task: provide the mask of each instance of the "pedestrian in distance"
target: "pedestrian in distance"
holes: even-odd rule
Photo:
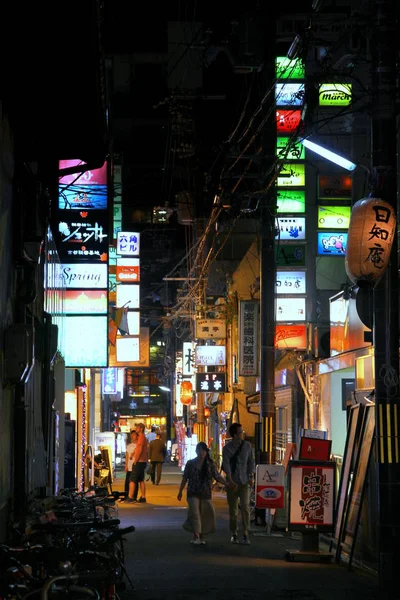
[[[244,439],[245,433],[240,423],[232,423],[229,430],[232,439],[223,446],[222,461],[222,468],[225,473],[227,481],[236,483],[236,487],[227,489],[227,499],[229,510],[229,518],[231,537],[231,543],[235,544],[239,544],[238,533],[238,512],[240,503],[242,535],[242,544],[250,544],[249,536],[250,516],[250,495],[251,489],[254,484],[254,474],[255,466],[252,448],[250,443]]]
[[[129,494],[129,484],[131,477],[133,462],[134,454],[137,443],[137,435],[136,430],[132,429],[130,433],[130,440],[126,447],[125,464],[125,471],[126,473],[124,489],[125,493],[125,498],[127,498]],[[137,488],[136,490],[136,498],[133,499],[137,499]]]
[[[214,479],[226,487],[235,487],[234,483],[228,483],[226,479],[219,473],[215,464],[209,456],[209,450],[207,446],[204,442],[199,442],[196,447],[196,458],[187,461],[182,478],[180,488],[176,499],[181,502],[183,490],[188,482],[187,497],[188,509],[187,518],[183,525],[184,529],[193,533],[193,537],[190,542],[195,545],[205,545],[205,541],[204,536],[215,532],[216,528],[216,519],[215,512],[212,501],[212,485]]]
[[[163,463],[165,461],[166,453],[166,446],[161,438],[161,434],[158,430],[156,433],[156,438],[149,443],[149,447],[148,458],[151,463],[151,470],[150,475],[152,483],[156,485],[159,485],[161,479]]]
[[[144,433],[145,429],[145,425],[143,423],[139,423],[136,427],[137,439],[136,447],[134,453],[131,476],[129,486],[129,495],[125,502],[129,503],[133,503],[137,502],[142,503],[146,503],[146,495],[145,472],[148,459],[148,442]],[[136,500],[139,488],[140,488],[141,496],[138,500]]]

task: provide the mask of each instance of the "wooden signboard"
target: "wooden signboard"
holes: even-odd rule
[[[367,405],[364,410],[364,414],[360,439],[359,449],[349,496],[347,508],[340,539],[338,544],[340,560],[340,553],[343,546],[347,547],[349,554],[349,568],[350,568],[354,551],[361,513],[362,502],[364,494],[366,477],[373,444],[375,429],[375,405]]]

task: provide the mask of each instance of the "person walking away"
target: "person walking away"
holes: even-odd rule
[[[146,503],[145,467],[146,468],[148,457],[148,442],[144,433],[145,429],[145,425],[143,423],[139,423],[136,427],[136,433],[138,434],[136,446],[133,459],[132,470],[129,486],[129,495],[126,502],[131,503],[135,502]],[[141,497],[137,500],[138,489],[140,486]]]
[[[240,504],[242,535],[242,544],[250,544],[249,536],[250,516],[250,494],[251,488],[254,484],[254,473],[255,467],[252,448],[250,443],[244,439],[244,432],[241,423],[232,423],[229,430],[232,440],[226,443],[223,448],[222,459],[222,468],[225,473],[227,481],[236,483],[236,487],[227,490],[227,498],[229,510],[229,516],[231,536],[231,543],[238,544],[238,505]]]
[[[152,467],[151,472],[151,480],[154,485],[159,485],[161,478],[163,462],[165,461],[166,453],[166,446],[161,437],[161,433],[158,431],[156,434],[156,438],[149,443],[149,448],[148,457]]]
[[[128,497],[129,493],[129,484],[131,477],[133,462],[134,454],[137,442],[137,435],[136,430],[130,430],[130,440],[126,447],[125,464],[125,471],[126,473],[124,489],[125,493],[125,497]],[[137,490],[136,495],[137,497]]]
[[[196,447],[196,458],[187,461],[182,478],[177,498],[180,502],[182,498],[182,493],[188,481],[187,494],[188,511],[186,520],[183,526],[184,529],[193,533],[192,544],[199,545],[205,545],[204,536],[215,532],[216,528],[216,521],[215,512],[212,501],[212,484],[214,479],[226,487],[236,487],[233,483],[228,483],[226,479],[219,473],[217,467],[210,457],[207,445],[203,442],[199,442]]]
[[[146,433],[146,437],[148,441],[148,444],[156,438],[156,427],[152,425],[151,430],[147,435]]]

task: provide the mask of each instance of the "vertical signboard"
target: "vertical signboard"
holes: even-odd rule
[[[239,376],[257,376],[259,359],[258,346],[259,310],[259,302],[255,300],[241,300],[239,307]]]

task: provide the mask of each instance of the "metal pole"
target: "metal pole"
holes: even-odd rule
[[[378,519],[377,524],[379,563],[379,588],[389,597],[397,586],[397,573],[400,555],[400,452],[399,445],[400,417],[399,394],[399,341],[397,236],[395,236],[389,266],[384,276],[374,289],[373,306],[373,333],[375,360],[376,454]],[[374,0],[372,7],[373,12],[372,75],[373,91],[372,116],[373,196],[384,199],[393,206],[393,210],[397,213],[397,162],[396,105],[396,75],[397,31],[396,24],[397,0]]]

